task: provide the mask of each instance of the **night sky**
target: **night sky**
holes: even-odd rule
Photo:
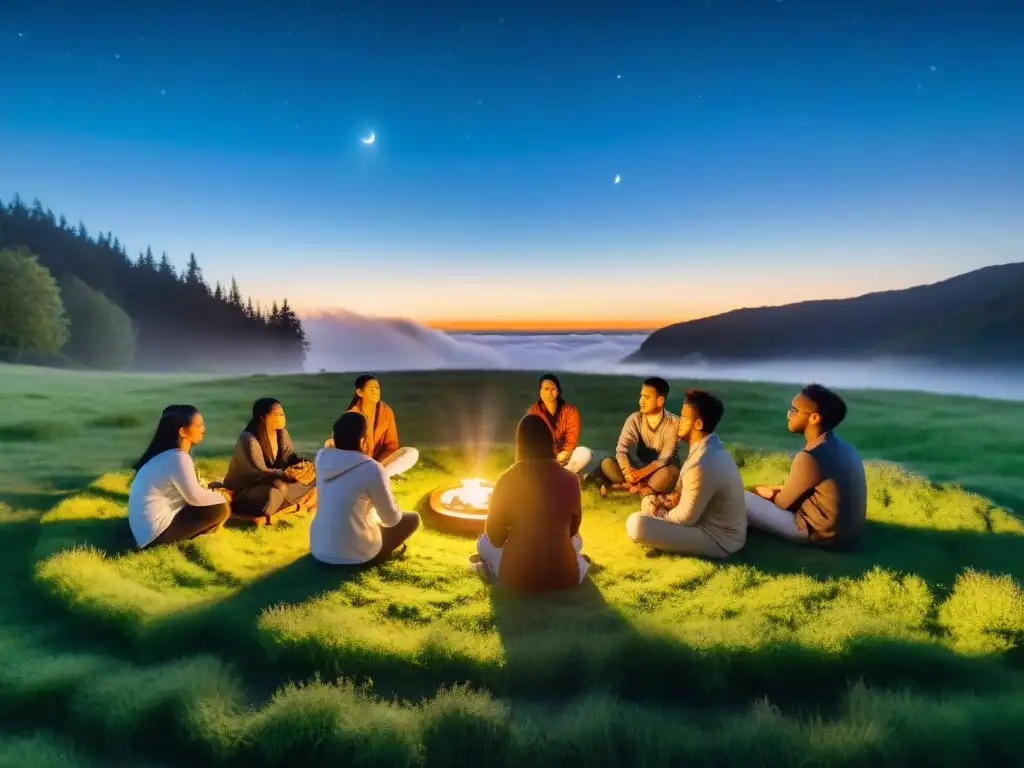
[[[194,250],[209,281],[237,276],[244,292],[258,299],[285,296],[300,310],[335,307],[450,326],[647,327],[745,305],[778,304],[932,281],[988,264],[1022,260],[1024,217],[1024,9],[1020,2],[933,2],[801,0],[555,3],[551,2],[203,3],[12,2],[0,12],[0,195],[34,198],[94,232],[111,229],[134,254],[149,244],[181,265]]]

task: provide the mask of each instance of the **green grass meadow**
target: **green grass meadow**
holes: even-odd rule
[[[352,375],[224,378],[89,374],[0,366],[0,461],[0,765],[50,766],[335,764],[348,766],[685,765],[1024,765],[1024,463],[1024,403],[894,392],[845,392],[851,415],[841,431],[868,459],[869,521],[863,544],[851,553],[823,553],[751,533],[745,550],[723,564],[651,552],[630,542],[623,527],[636,499],[585,492],[582,536],[593,567],[578,590],[542,597],[513,596],[466,568],[474,537],[444,531],[425,508],[431,490],[453,479],[478,475],[493,479],[511,462],[514,426],[537,392],[534,373],[399,373],[382,376],[384,398],[396,409],[402,442],[421,448],[421,463],[392,486],[402,505],[425,515],[406,552],[376,569],[329,570],[308,556],[309,513],[291,516],[266,529],[229,528],[182,545],[135,552],[127,527],[128,464],[143,450],[162,408],[173,401],[196,404],[207,419],[207,438],[193,451],[204,477],[217,479],[257,396],[280,398],[299,449],[312,454],[349,401]],[[785,433],[785,417],[793,386],[702,381],[722,396],[727,413],[719,430],[749,483],[781,481],[800,439]],[[608,451],[638,396],[639,378],[563,375],[564,394],[583,411],[583,444]],[[688,381],[672,381],[671,409],[677,412]]]

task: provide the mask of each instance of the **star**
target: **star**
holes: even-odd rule
[[[617,173],[614,178],[614,179],[613,183],[617,185],[621,182],[621,176]]]
[[[616,79],[620,80],[622,79],[622,75],[621,74],[617,74],[616,77]]]
[[[115,54],[114,57],[115,59],[119,59],[121,58],[120,54]]]
[[[20,32],[18,32],[17,35],[19,38],[23,38],[24,37],[24,33]]]
[[[160,95],[163,96],[167,95],[166,94],[166,90],[165,89],[161,89],[160,91]]]
[[[929,71],[935,72],[937,71],[937,67],[934,65],[930,65],[929,69],[931,70]]]

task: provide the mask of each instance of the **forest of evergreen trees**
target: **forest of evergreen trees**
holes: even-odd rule
[[[119,313],[134,335],[130,362],[115,366],[152,371],[301,371],[308,345],[301,322],[285,300],[266,309],[243,297],[235,278],[227,288],[218,283],[210,288],[193,253],[179,274],[165,252],[158,259],[148,246],[134,261],[119,240],[109,232],[91,236],[83,222],[71,226],[63,215],[58,218],[37,199],[27,206],[17,194],[9,205],[0,200],[0,253],[13,248],[34,256],[61,287],[71,327],[62,355],[67,362],[94,365],[73,355],[82,345],[103,346],[105,339],[87,339],[92,328],[75,328],[76,320],[71,308],[80,306],[82,291],[106,300],[104,328],[111,328],[110,316]],[[18,291],[17,286],[5,286],[5,292]],[[124,346],[120,338],[109,343]]]

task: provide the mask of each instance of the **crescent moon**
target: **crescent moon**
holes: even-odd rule
[[[368,137],[359,139],[361,142],[367,145],[373,144],[376,139],[375,132],[371,131],[370,135]]]

